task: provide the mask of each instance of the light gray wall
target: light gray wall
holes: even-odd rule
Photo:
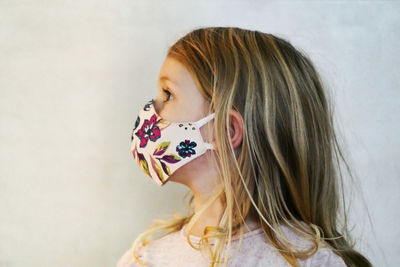
[[[361,241],[356,245],[378,266],[400,266],[399,231],[399,147],[399,120],[400,2],[378,1],[273,2],[263,1],[134,1],[120,0],[108,1],[0,0],[0,266],[77,266],[114,266],[121,255],[152,219],[169,217],[173,210],[184,211],[182,200],[187,188],[172,183],[160,188],[144,175],[133,160],[129,148],[129,136],[138,112],[145,102],[156,94],[158,73],[169,45],[194,27],[205,26],[235,26],[269,32],[288,39],[296,46],[309,54],[334,93],[338,121],[347,141],[346,149],[361,181],[364,196],[377,235],[371,231],[364,213],[354,210],[349,214],[356,225],[354,236]],[[361,202],[356,198],[356,207],[362,207]]]

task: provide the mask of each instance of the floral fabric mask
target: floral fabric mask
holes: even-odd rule
[[[157,114],[154,107],[154,99],[152,99],[140,111],[131,134],[131,151],[134,158],[145,174],[147,174],[157,185],[161,186],[165,184],[170,176],[179,168],[203,154],[209,149],[215,150],[212,144],[204,142],[199,128],[215,117],[215,112],[197,121],[180,123],[167,121]]]

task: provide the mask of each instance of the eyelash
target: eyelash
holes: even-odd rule
[[[167,100],[163,101],[166,102],[171,98],[169,97],[174,96],[170,93],[171,92],[165,89],[162,90],[168,95]]]

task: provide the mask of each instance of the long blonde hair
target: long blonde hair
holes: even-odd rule
[[[132,254],[136,262],[142,265],[147,264],[137,257],[136,252],[139,245],[143,247],[153,240],[153,234],[167,230],[164,235],[181,230],[187,223],[187,240],[193,248],[209,251],[212,266],[227,266],[229,257],[221,257],[226,244],[229,251],[233,234],[240,232],[241,243],[245,218],[251,216],[260,222],[266,237],[291,266],[298,266],[297,258],[304,259],[316,253],[321,240],[325,243],[350,266],[372,266],[368,259],[354,249],[355,244],[349,232],[346,206],[343,194],[343,180],[340,165],[342,159],[352,179],[354,178],[339,146],[335,131],[331,98],[327,98],[322,80],[308,56],[295,48],[287,41],[272,34],[232,27],[207,27],[195,29],[181,38],[169,48],[167,56],[172,57],[182,63],[192,75],[200,92],[210,102],[209,113],[215,112],[214,131],[218,152],[213,157],[220,173],[221,185],[197,214],[193,208],[193,194],[188,191],[190,197],[186,217],[174,212],[174,218],[167,220],[158,219],[136,238],[132,246]],[[218,226],[206,226],[199,249],[191,243],[189,237],[191,227],[205,210],[217,199],[224,201],[225,211]],[[230,109],[238,111],[244,119],[243,139],[236,155],[229,137]],[[315,246],[305,251],[292,251],[278,225],[286,225],[312,242]],[[210,237],[217,241],[212,249],[209,242]],[[343,209],[343,217],[338,215]]]

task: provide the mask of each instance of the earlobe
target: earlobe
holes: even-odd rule
[[[213,139],[212,144],[214,148],[216,152],[217,150],[218,152],[218,148],[215,141]]]

